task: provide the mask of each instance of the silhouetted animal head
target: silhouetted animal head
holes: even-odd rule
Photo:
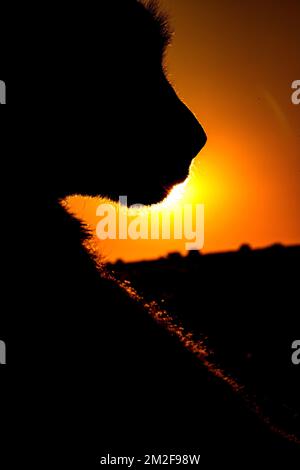
[[[194,116],[180,100],[166,78],[164,67],[164,54],[171,37],[166,17],[159,12],[156,2],[151,2],[146,5],[136,0],[102,2],[100,12],[91,8],[76,11],[72,8],[67,17],[55,20],[51,34],[46,33],[46,57],[39,77],[39,86],[45,81],[50,84],[49,99],[57,101],[57,110],[42,149],[46,157],[46,164],[42,163],[54,194],[58,196],[74,193],[97,195],[102,194],[116,199],[120,195],[128,195],[131,202],[152,203],[161,200],[169,187],[186,178],[191,161],[205,144],[206,138],[204,131]]]

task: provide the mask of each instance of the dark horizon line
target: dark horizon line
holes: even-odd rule
[[[276,243],[262,247],[258,247],[252,248],[251,245],[246,243],[241,245],[238,249],[234,250],[221,251],[202,253],[201,250],[187,251],[185,255],[180,252],[172,251],[165,255],[157,258],[149,259],[144,259],[133,261],[125,261],[121,258],[114,262],[108,262],[107,265],[114,265],[119,263],[128,264],[148,263],[165,260],[167,261],[169,259],[176,256],[179,258],[186,259],[193,256],[205,257],[214,256],[230,255],[235,254],[256,253],[269,251],[292,250],[296,249],[300,251],[300,244],[294,244],[288,245],[280,243]]]

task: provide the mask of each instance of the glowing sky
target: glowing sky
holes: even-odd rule
[[[255,247],[280,242],[287,244],[300,243],[300,106],[291,104],[292,81],[300,78],[300,0],[246,0],[242,2],[234,0],[162,0],[162,4],[171,16],[171,23],[175,31],[173,42],[167,53],[168,77],[181,98],[195,114],[208,134],[208,142],[195,162],[195,171],[184,200],[205,203],[205,252],[220,251],[237,248],[243,243],[248,243]],[[126,260],[154,258],[176,250],[184,252],[183,242],[175,240],[171,242],[131,242],[121,241],[105,248],[105,256],[112,260],[122,258]],[[95,199],[73,200],[72,209],[92,225],[96,222],[95,209],[97,205]]]

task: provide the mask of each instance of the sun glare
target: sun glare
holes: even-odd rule
[[[176,185],[171,189],[168,195],[163,202],[158,205],[161,209],[176,207],[175,206],[183,199],[188,181],[188,177],[184,182]]]

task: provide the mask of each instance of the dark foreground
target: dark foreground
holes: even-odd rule
[[[218,465],[229,465],[233,468],[250,468],[263,463],[269,468],[276,464],[286,468],[299,462],[299,381],[300,367],[291,363],[291,343],[299,338],[298,317],[299,308],[298,287],[299,248],[275,248],[259,252],[242,251],[238,253],[183,258],[176,256],[154,262],[113,266],[117,276],[130,281],[146,299],[164,300],[164,307],[171,312],[175,323],[180,322],[210,349],[209,363],[224,371],[222,378],[186,348],[148,315],[144,308],[114,283],[100,277],[84,252],[80,250],[64,228],[66,243],[57,242],[42,265],[47,267],[47,282],[41,277],[43,289],[35,282],[32,287],[36,300],[31,309],[9,316],[8,326],[11,332],[9,363],[2,384],[3,399],[0,461],[2,468],[14,468],[29,462],[31,468],[98,468],[101,457],[107,455],[141,457],[145,454],[201,454],[200,468],[210,469]],[[230,384],[231,377],[247,387],[243,394]]]
[[[195,358],[189,358],[195,370],[191,373],[175,368],[174,390],[179,391],[184,401],[173,404],[175,416],[185,416],[183,425],[193,429],[191,441],[203,449],[203,455],[211,459],[212,443],[216,442],[215,453],[220,449],[235,462],[237,449],[245,449],[245,460],[277,459],[280,454],[289,459],[299,450],[300,430],[300,366],[292,363],[292,342],[300,338],[299,321],[299,273],[300,247],[274,246],[263,250],[252,250],[244,246],[238,252],[209,255],[201,255],[195,252],[186,257],[174,253],[167,258],[154,261],[125,264],[120,262],[111,267],[119,278],[128,280],[147,301],[155,300],[171,313],[175,323],[182,325],[187,332],[192,332],[195,341],[199,340],[207,348],[209,361],[213,366],[208,368]],[[216,379],[214,369],[222,370],[222,377]],[[165,398],[166,406],[173,401],[171,397]],[[242,393],[237,386],[242,385]],[[251,456],[247,455],[252,447]]]

